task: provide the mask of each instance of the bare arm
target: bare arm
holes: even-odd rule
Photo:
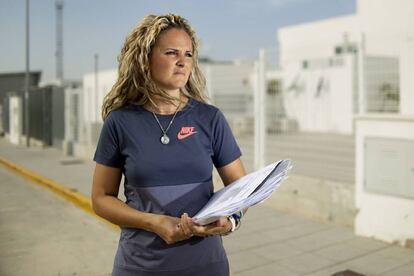
[[[120,183],[122,175],[122,169],[110,167],[97,163],[95,169],[93,180],[92,195],[92,206],[96,214],[119,226],[137,228],[156,233],[168,243],[173,243],[186,238],[177,226],[181,219],[167,216],[142,212],[130,207],[126,204],[117,198]]]
[[[222,180],[224,185],[226,186],[240,178],[247,174],[246,173],[242,162],[240,158],[236,160],[227,165],[217,169],[218,172]]]

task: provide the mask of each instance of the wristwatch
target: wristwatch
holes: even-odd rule
[[[226,218],[231,222],[232,226],[231,230],[228,232],[234,232],[236,230],[236,226],[237,226],[235,218],[234,219],[233,215],[229,216]]]
[[[227,219],[231,222],[232,226],[230,230],[231,231],[229,231],[225,233],[220,235],[224,236],[228,235],[236,230],[237,230],[240,225],[240,222],[238,226],[236,220],[233,215],[229,215],[231,216],[227,216]]]

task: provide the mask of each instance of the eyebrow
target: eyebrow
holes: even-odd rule
[[[167,50],[179,51],[179,49],[177,49],[168,47],[164,49]],[[194,52],[191,50],[187,50],[184,52]]]

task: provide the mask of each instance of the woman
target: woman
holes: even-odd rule
[[[224,217],[211,224],[204,226],[194,224],[191,219],[207,202],[213,193],[212,166],[216,166],[225,186],[246,174],[240,159],[241,153],[222,113],[216,108],[205,103],[204,97],[205,81],[197,64],[197,50],[198,44],[195,33],[184,18],[171,14],[160,16],[150,15],[144,18],[128,36],[119,57],[119,75],[117,81],[104,101],[102,114],[104,123],[94,158],[96,162],[92,192],[92,205],[97,214],[122,228],[119,244],[112,275],[229,275],[229,266],[220,235],[226,234],[235,229],[235,219]],[[122,174],[126,177],[124,184],[126,203],[120,201],[117,197]]]

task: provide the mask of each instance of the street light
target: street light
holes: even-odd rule
[[[26,0],[26,63],[25,84],[25,91],[24,95],[25,101],[25,122],[26,142],[26,147],[30,147],[29,125],[29,53],[29,4],[29,0]]]

